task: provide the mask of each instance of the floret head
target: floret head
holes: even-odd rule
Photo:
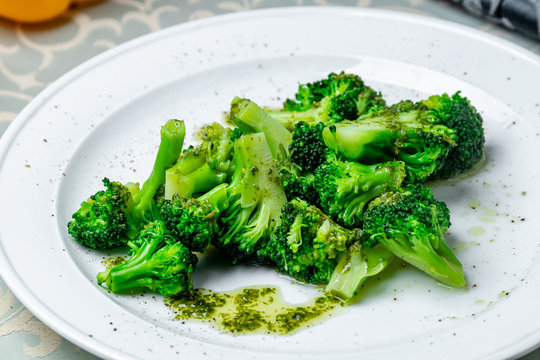
[[[484,158],[484,146],[485,140],[482,117],[470,103],[468,99],[462,96],[458,92],[451,96],[447,94],[431,96],[430,98],[422,102],[426,106],[434,113],[437,123],[444,125],[454,130],[456,137],[457,146],[450,150],[443,167],[433,174],[432,179],[445,179],[450,178],[473,168]]]
[[[325,160],[326,153],[328,150],[322,137],[322,132],[325,126],[322,122],[315,125],[311,126],[305,122],[299,122],[295,124],[295,128],[293,132],[292,141],[289,147],[290,158],[295,163],[304,171],[311,172]]]
[[[281,271],[287,273],[296,279],[310,283],[328,283],[336,265],[338,255],[346,250],[348,246],[359,238],[359,231],[345,229],[333,221],[320,210],[304,201],[296,199],[285,204],[282,213],[282,221],[269,240],[268,247],[272,249],[272,259]]]
[[[132,232],[136,232],[135,226],[132,222],[130,214],[133,204],[132,194],[127,186],[125,186],[118,182],[112,182],[105,177],[102,182],[107,189],[99,191],[81,204],[81,206],[73,215],[73,220],[68,223],[68,231],[74,238],[79,243],[85,246],[96,249],[107,249],[124,246],[127,242]]]
[[[216,226],[215,212],[207,201],[200,201],[196,199],[183,199],[175,196],[172,200],[165,200],[161,203],[160,210],[160,214],[166,226],[177,241],[180,241],[192,251],[200,252],[204,252],[208,246],[212,238],[217,231]]]
[[[450,213],[445,203],[436,200],[431,190],[419,184],[414,184],[392,192],[387,192],[370,203],[363,219],[363,233],[362,238],[364,245],[369,247],[375,245],[377,241],[377,236],[383,235],[389,238],[407,238],[411,236],[416,236],[420,238],[431,238],[435,240],[450,227]]]

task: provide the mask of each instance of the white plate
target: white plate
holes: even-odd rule
[[[518,356],[540,344],[540,270],[538,234],[540,155],[537,87],[540,82],[539,58],[513,45],[462,26],[416,16],[390,12],[344,8],[297,8],[250,12],[194,22],[146,36],[105,53],[75,69],[47,89],[22,112],[3,137],[0,146],[0,271],[8,286],[33,313],[61,335],[101,357],[113,359],[226,358],[250,357],[260,359],[288,357],[388,359],[400,354],[403,358],[494,359]],[[453,185],[436,185],[437,197],[448,202],[454,222],[448,239],[464,265],[469,286],[464,290],[448,289],[410,267],[390,270],[382,281],[373,281],[361,300],[336,317],[292,336],[229,336],[204,325],[174,322],[159,296],[113,296],[95,284],[95,274],[102,269],[102,253],[81,248],[68,237],[65,224],[81,201],[99,188],[103,175],[122,181],[143,181],[150,169],[161,123],[170,117],[186,118],[190,131],[204,123],[219,120],[234,95],[247,96],[262,104],[277,105],[294,91],[297,81],[315,80],[340,69],[360,74],[372,86],[382,91],[390,103],[402,98],[420,99],[432,93],[462,91],[483,113],[487,135],[487,164],[476,176]],[[315,290],[298,285],[268,269],[202,265],[197,270],[195,285],[219,290],[254,284],[275,284],[281,287],[289,301],[301,301]],[[468,206],[475,202],[481,203],[475,210]]]

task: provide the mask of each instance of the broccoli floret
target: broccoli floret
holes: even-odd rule
[[[100,285],[104,283],[110,291],[117,293],[137,290],[145,288],[163,295],[174,295],[184,291],[192,289],[192,273],[197,261],[197,257],[189,251],[187,247],[174,239],[166,228],[165,223],[159,220],[147,224],[141,232],[137,240],[129,243],[131,250],[131,255],[129,259],[98,274],[97,279]]]
[[[332,218],[348,227],[360,225],[365,205],[371,200],[388,191],[395,190],[400,187],[405,175],[404,164],[399,161],[369,165],[365,165],[357,162],[340,159],[338,155],[333,152],[328,152],[326,161],[314,171],[314,187],[320,197],[321,209]]]
[[[347,121],[327,127],[323,130],[323,138],[327,146],[348,158],[365,163],[375,163],[393,160],[404,161],[407,174],[406,183],[424,182],[434,173],[443,167],[450,150],[456,145],[456,137],[453,129],[434,122],[433,112],[421,105],[406,101],[378,113],[362,117],[355,121]]]
[[[435,119],[434,123],[446,126],[455,132],[457,146],[450,149],[442,167],[438,169],[431,175],[430,179],[448,179],[473,168],[484,158],[484,145],[485,141],[482,117],[470,103],[468,99],[462,96],[458,92],[451,96],[445,94],[432,96],[426,100],[422,101],[422,104],[432,111]]]
[[[111,182],[107,177],[102,180],[106,190],[99,191],[81,204],[81,207],[73,215],[73,220],[68,223],[68,231],[76,241],[85,246],[96,249],[107,249],[124,246],[129,239],[132,239],[138,235],[138,229],[137,222],[132,218],[133,202],[133,194],[139,191],[137,184],[127,184],[125,186],[118,182]]]
[[[356,295],[358,289],[364,282],[368,278],[377,275],[387,267],[394,255],[381,245],[377,245],[372,248],[363,248],[361,242],[355,242],[344,252],[339,255],[338,261],[333,273],[325,290],[332,293],[340,298],[344,300],[348,300]]]
[[[264,133],[273,158],[279,161],[285,160],[289,158],[289,152],[288,150],[292,140],[292,136],[289,131],[255,103],[253,101],[236,97],[232,102],[229,117],[233,123],[245,133]]]
[[[465,285],[465,280],[462,265],[452,252],[446,243],[444,235],[450,225],[450,218],[449,211],[445,204],[436,200],[430,189],[416,184],[384,194],[372,201],[364,215],[362,240],[365,247],[372,246],[377,243],[381,244],[395,255],[432,276],[444,284],[456,287],[461,287]]]
[[[155,197],[165,180],[165,170],[174,163],[180,154],[184,139],[185,127],[183,121],[169,120],[161,129],[161,141],[152,172],[140,191],[137,184],[126,184],[125,186],[118,182],[112,182],[105,178],[103,182],[107,189],[104,191],[100,191],[81,204],[81,208],[73,214],[73,220],[68,223],[68,231],[76,241],[85,246],[96,249],[106,249],[123,246],[127,241],[135,238],[146,220],[155,217],[156,207]]]
[[[328,283],[335,268],[338,260],[339,254],[345,252],[352,243],[360,239],[360,233],[359,229],[351,230],[342,227],[333,221],[319,209],[301,200],[295,199],[288,202],[283,208],[281,218],[281,223],[276,229],[267,245],[266,253],[270,255],[273,262],[280,271],[288,274],[298,280],[310,283]]]
[[[312,82],[313,83],[300,84],[297,92],[295,95],[297,101],[287,99],[284,104],[284,109],[290,111],[305,111],[311,109],[314,103],[319,102],[326,97],[343,94],[348,91],[364,87],[362,79],[358,76],[351,74],[346,74],[342,72],[341,74],[329,73],[328,78]]]
[[[222,232],[212,240],[213,245],[226,251],[236,261],[250,261],[260,263],[265,262],[265,254],[258,250],[263,247],[274,227],[280,223],[280,210],[286,202],[286,197],[279,176],[279,172],[264,134],[257,133],[244,135],[236,141],[234,149],[235,169],[231,178],[231,182],[227,189],[229,196],[229,206],[220,213],[219,220],[219,226]]]
[[[217,232],[217,218],[220,212],[229,206],[228,201],[227,184],[222,184],[198,198],[190,198],[188,199],[180,198],[176,195],[170,200],[165,200],[160,203],[160,214],[168,229],[174,237],[192,251],[199,252],[204,252]]]
[[[173,166],[166,171],[165,193],[165,199],[172,199],[173,195],[177,195],[181,198],[190,198],[194,195],[206,192],[218,185],[226,182],[228,177],[232,172],[233,166],[232,153],[235,135],[234,131],[224,127],[217,123],[213,123],[205,127],[199,132],[199,137],[202,141],[198,146],[189,148],[185,150],[174,166]]]
[[[291,161],[297,164],[305,172],[311,172],[323,162],[325,161],[325,157],[328,150],[322,138],[322,132],[325,126],[322,122],[312,126],[304,122],[295,123],[295,128],[292,135],[292,141],[289,146],[289,150]]]
[[[309,172],[302,172],[298,165],[290,162],[280,162],[280,174],[281,180],[287,199],[290,200],[297,198],[306,201],[315,206],[320,207],[320,198],[314,184],[315,178],[314,174]]]
[[[266,109],[269,113],[288,129],[292,131],[296,122],[303,121],[313,125],[321,122],[328,124],[349,120],[353,120],[366,113],[376,112],[381,109],[385,108],[385,103],[380,94],[365,85],[360,76],[342,73],[338,74],[331,73],[327,79],[300,85],[296,97],[297,101],[289,99],[285,102],[282,110]]]

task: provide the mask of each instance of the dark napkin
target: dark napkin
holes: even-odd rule
[[[535,39],[540,39],[540,0],[450,0],[456,3],[460,4],[469,11],[477,15],[484,16],[510,29],[515,30]]]

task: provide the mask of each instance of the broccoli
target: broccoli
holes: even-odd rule
[[[235,97],[232,102],[229,117],[232,122],[245,133],[255,132],[256,133],[264,133],[267,142],[274,159],[280,161],[285,160],[289,158],[289,146],[292,140],[292,136],[290,132],[255,103],[251,100]]]
[[[327,146],[350,158],[365,162],[379,162],[394,159],[405,161],[407,173],[406,183],[417,183],[433,179],[447,179],[471,169],[483,159],[484,134],[481,117],[467,99],[457,93],[450,97],[446,94],[433,96],[426,100],[416,103],[409,101],[403,101],[383,111],[361,117],[356,121],[343,122],[323,129],[323,138]]]
[[[302,172],[299,166],[290,162],[280,162],[280,172],[281,182],[288,200],[296,198],[302,199],[315,206],[320,207],[320,197],[315,188],[315,177],[312,173]]]
[[[419,184],[414,184],[384,194],[370,203],[367,210],[364,214],[362,239],[364,247],[369,247],[379,243],[397,256],[447,285],[455,287],[461,287],[465,285],[465,280],[462,265],[452,252],[446,243],[444,235],[450,225],[450,218],[449,211],[445,204],[436,200],[431,190]]]
[[[340,254],[338,259],[337,264],[325,290],[334,294],[343,300],[348,300],[356,295],[357,290],[364,282],[368,278],[376,275],[383,271],[388,265],[393,257],[393,254],[381,245],[377,245],[372,248],[363,248],[361,242],[355,242],[344,252]]]
[[[293,199],[282,208],[281,223],[275,230],[267,244],[266,252],[280,271],[288,274],[294,278],[309,283],[328,283],[337,264],[339,255],[347,250],[352,243],[359,240],[361,231],[357,229],[350,230],[342,227],[333,221],[319,209],[302,200]]]
[[[404,164],[398,161],[369,165],[365,165],[354,161],[342,160],[335,152],[328,152],[326,161],[314,170],[314,180],[313,185],[319,196],[322,210],[332,218],[348,227],[360,225],[364,208],[368,202],[385,192],[398,189],[405,177]]]
[[[73,215],[73,220],[68,223],[68,232],[73,236],[76,241],[85,246],[96,249],[107,249],[124,246],[128,240],[136,237],[139,231],[138,226],[138,222],[133,219],[132,212],[134,204],[133,199],[133,195],[139,191],[137,184],[128,184],[124,185],[118,182],[111,182],[107,177],[102,180],[106,190],[99,191],[81,204],[80,208]]]
[[[280,181],[278,169],[274,161],[264,134],[260,133],[244,135],[236,140],[234,148],[235,169],[227,189],[229,196],[229,206],[221,212],[218,220],[221,233],[213,239],[213,245],[224,250],[233,257],[234,261],[251,261],[260,263],[265,261],[265,254],[258,251],[266,242],[273,228],[280,223],[280,210],[286,202],[286,197]]]
[[[127,241],[136,237],[147,218],[151,218],[155,215],[156,209],[155,196],[165,179],[165,170],[175,162],[181,151],[183,144],[185,132],[185,127],[183,121],[175,120],[170,120],[160,129],[161,141],[152,172],[140,191],[137,184],[129,184],[123,185],[118,182],[111,182],[108,178],[102,179],[106,189],[98,192],[82,203],[80,208],[73,215],[73,220],[68,223],[68,231],[76,241],[85,246],[96,249],[106,249],[123,246]]]
[[[349,120],[353,120],[366,113],[376,112],[386,107],[385,103],[380,94],[365,85],[360,76],[342,73],[338,74],[330,73],[328,78],[310,83],[300,85],[296,97],[297,101],[289,99],[285,102],[282,110],[267,109],[268,113],[288,129],[292,131],[296,122],[303,121],[313,125],[321,122],[328,124]]]
[[[448,179],[474,168],[476,164],[480,163],[484,156],[484,145],[485,141],[482,117],[470,103],[468,99],[462,96],[458,92],[451,96],[445,94],[432,96],[421,102],[424,105],[434,114],[434,123],[443,125],[454,130],[456,139],[457,146],[450,149],[449,154],[445,157],[444,165],[433,173],[430,178],[433,179]]]
[[[322,122],[312,126],[302,121],[295,124],[294,130],[292,134],[292,141],[289,146],[290,160],[301,167],[302,171],[311,172],[322,163],[325,161],[325,157],[328,150],[322,138],[322,132],[325,126]]]
[[[176,164],[166,171],[165,194],[165,199],[171,199],[175,194],[182,198],[190,198],[195,194],[206,192],[218,185],[226,182],[228,177],[232,172],[233,165],[232,154],[234,140],[238,135],[232,130],[224,127],[217,123],[212,123],[201,130],[198,134],[202,141],[197,147],[191,146],[183,152]]]
[[[222,184],[197,198],[190,198],[188,199],[180,198],[176,195],[170,200],[163,200],[160,204],[160,215],[166,226],[173,236],[191,251],[204,252],[217,232],[217,218],[220,212],[229,207],[227,188],[227,184]]]
[[[323,131],[323,138],[326,145],[348,158],[357,160],[363,163],[374,163],[393,160],[404,161],[407,174],[406,183],[424,182],[434,173],[443,166],[450,149],[456,145],[456,138],[454,130],[434,122],[433,112],[429,110],[420,104],[404,101],[374,115],[361,117],[356,121],[348,121],[326,127]]]
[[[260,132],[264,133],[274,159],[278,164],[282,184],[287,198],[292,199],[296,197],[306,200],[315,205],[319,203],[319,195],[314,191],[313,174],[302,173],[300,166],[292,162],[291,158],[307,166],[310,156],[310,151],[304,151],[303,147],[308,146],[316,151],[324,151],[324,145],[320,139],[316,145],[311,142],[319,135],[323,125],[312,126],[300,124],[293,135],[282,125],[270,116],[265,111],[252,101],[245,99],[235,98],[231,107],[230,119],[245,132]]]
[[[138,239],[129,243],[131,250],[131,255],[129,259],[98,274],[97,279],[99,285],[105,284],[109,290],[116,293],[136,290],[145,288],[163,295],[174,295],[184,291],[192,289],[192,273],[198,258],[188,250],[182,243],[175,240],[167,229],[163,221],[157,220],[146,224],[140,234]]]

